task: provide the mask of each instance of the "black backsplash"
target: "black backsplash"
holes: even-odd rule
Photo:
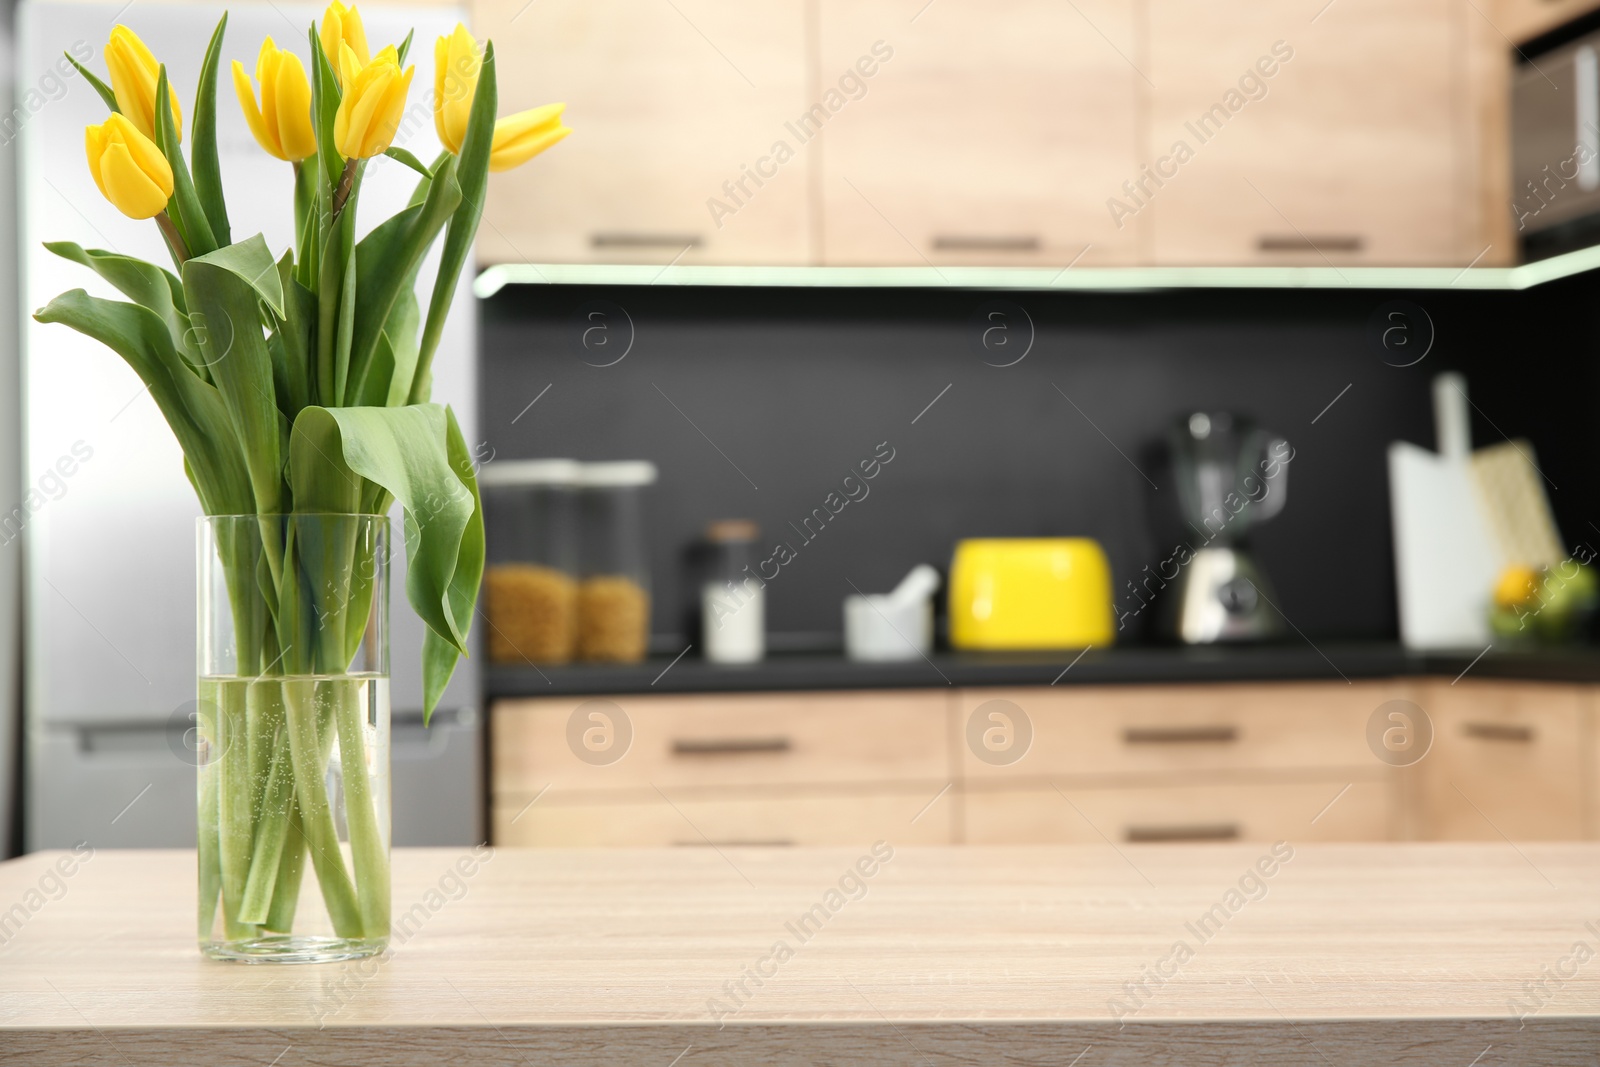
[[[1397,635],[1385,449],[1396,438],[1433,446],[1429,379],[1447,368],[1466,372],[1474,405],[1474,444],[1532,438],[1566,539],[1600,541],[1594,409],[1598,397],[1596,279],[1586,276],[1527,292],[1200,290],[1143,293],[990,293],[974,291],[512,286],[482,304],[481,450],[500,458],[654,459],[662,473],[648,503],[658,644],[682,647],[682,552],[712,518],[754,518],[767,545],[783,540],[798,551],[768,588],[768,623],[775,648],[838,645],[844,595],[886,590],[920,560],[947,568],[954,542],[968,536],[1093,536],[1107,548],[1121,608],[1137,605],[1125,583],[1170,554],[1181,532],[1165,518],[1175,488],[1156,447],[1173,417],[1196,409],[1241,411],[1288,438],[1295,448],[1285,511],[1250,536],[1291,623],[1311,639],[1384,639]],[[1374,313],[1391,300],[1408,300],[1425,309],[1436,335],[1427,357],[1412,367],[1377,346]],[[796,527],[885,443],[894,458],[812,541],[803,540]],[[1120,641],[1154,640],[1153,608],[1130,620]],[[1007,313],[1007,348],[982,340],[994,309]]]

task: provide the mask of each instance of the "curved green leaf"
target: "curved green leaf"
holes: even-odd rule
[[[241,514],[253,511],[246,468],[230,426],[229,414],[218,390],[189,371],[172,345],[167,326],[155,312],[139,305],[93,297],[82,290],[73,290],[57,297],[33,316],[42,323],[62,323],[106,345],[123,357],[147,386],[184,453],[187,469],[206,514]]]
[[[426,400],[431,392],[431,367],[456,290],[458,282],[480,222],[487,187],[488,171],[498,104],[496,65],[493,44],[491,40],[486,45],[479,78],[456,171],[460,192],[460,201],[449,222],[408,399],[412,404]]]
[[[224,12],[213,34],[206,52],[197,89],[191,127],[191,151],[195,192],[217,243],[223,247],[231,244],[231,233],[218,158],[216,128],[216,96],[217,76],[228,15]]]
[[[207,377],[191,333],[188,317],[174,299],[175,295],[181,299],[181,284],[169,272],[145,261],[97,249],[85,249],[73,242],[49,242],[44,246],[55,254],[91,269],[132,300],[155,313],[166,323],[174,346],[202,378]]]
[[[350,362],[350,378],[363,381],[366,369],[400,293],[410,287],[429,248],[460,203],[460,190],[455,178],[453,160],[447,160],[431,181],[423,204],[406,208],[375,228],[356,246],[356,268],[360,275],[360,297],[354,321],[354,342]]]
[[[360,499],[359,476],[379,485],[402,504],[408,560],[407,597],[429,629],[459,652],[464,652],[471,612],[470,602],[464,606],[462,583],[471,582],[473,600],[481,573],[481,521],[474,487],[464,484],[452,463],[451,418],[445,408],[432,404],[397,408],[305,408],[296,419],[291,437],[289,473],[298,510],[349,510],[352,499]]]
[[[470,452],[452,410],[446,407],[449,460],[453,471],[472,495],[473,513],[463,533],[455,570],[447,593],[452,617],[470,622],[483,576],[485,561],[485,541],[482,506]],[[461,646],[449,643],[431,629],[425,632],[423,649],[424,725],[428,723],[454,670]]]
[[[169,201],[168,212],[174,219],[187,245],[190,256],[204,255],[215,250],[218,246],[207,217],[199,202],[187,165],[184,159],[170,107],[165,105],[169,98],[169,84],[166,68],[164,64],[159,69],[155,99],[161,102],[155,109],[156,116],[155,141],[167,159],[173,172],[174,192]]]
[[[183,280],[201,353],[226,406],[235,436],[245,456],[255,500],[251,512],[273,515],[282,509],[282,485],[280,431],[271,356],[262,330],[259,304],[275,304],[280,315],[283,301],[276,265],[260,236],[190,260],[183,265]]]
[[[63,54],[71,64],[86,80],[96,91],[110,111],[114,113],[120,113],[120,108],[116,99],[113,89],[64,50]]]

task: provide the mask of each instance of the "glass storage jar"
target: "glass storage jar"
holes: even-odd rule
[[[657,480],[657,468],[648,461],[582,463],[579,477],[580,581],[578,589],[578,622],[577,657],[585,661],[637,662],[648,653],[651,612],[648,555],[644,537],[643,490]]]
[[[495,462],[485,465],[478,476],[484,503],[486,547],[485,589],[488,659],[495,663],[558,665],[572,661],[576,648],[578,631],[578,557],[577,494],[581,465],[573,460],[545,459]]]
[[[700,586],[701,610],[701,649],[706,660],[718,663],[757,663],[764,657],[764,583],[755,575],[757,524],[748,520],[720,520],[709,525],[705,534],[706,552],[704,576]]]

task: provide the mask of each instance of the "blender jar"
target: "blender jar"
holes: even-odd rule
[[[578,588],[578,659],[602,662],[635,662],[644,659],[648,651],[650,628],[649,574],[643,526],[643,490],[657,480],[657,467],[648,461],[583,463],[579,476],[580,582]]]
[[[561,664],[572,661],[577,642],[578,625],[577,490],[581,466],[573,460],[548,459],[498,462],[485,465],[478,475],[484,506],[486,546],[485,588],[488,658],[492,663]]]

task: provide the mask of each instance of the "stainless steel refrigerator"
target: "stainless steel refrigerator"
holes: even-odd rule
[[[22,325],[23,501],[19,516],[24,608],[24,845],[29,850],[87,841],[99,847],[188,846],[195,836],[195,773],[189,736],[195,699],[195,523],[200,511],[182,470],[181,454],[143,385],[115,354],[65,328],[24,320]],[[83,127],[103,121],[107,110],[89,85],[62,60],[64,50],[104,75],[102,49],[116,21],[128,23],[168,65],[187,119],[203,53],[222,6],[142,3],[27,3],[19,9],[16,67],[23,309],[28,312],[72,287],[116,295],[88,271],[44,251],[43,240],[67,240],[159,261],[167,259],[154,224],[126,219],[100,197],[85,164]],[[463,660],[428,730],[421,726],[421,628],[401,595],[392,605],[394,842],[399,845],[474,843],[483,839],[479,686],[474,662]],[[291,244],[291,169],[256,146],[241,115],[228,72],[236,58],[252,73],[263,36],[310,59],[307,31],[322,9],[297,3],[231,6],[218,95],[219,150],[235,235],[262,232],[275,250]],[[362,8],[373,48],[417,30],[409,60],[417,66],[410,107],[396,143],[429,160],[439,151],[431,114],[433,41],[466,15],[454,8]],[[475,310],[464,278],[435,366],[434,399],[453,404],[469,443],[475,435]],[[363,184],[362,231],[405,205],[415,176],[391,159],[371,161]],[[392,588],[404,588],[403,562],[397,559]]]

